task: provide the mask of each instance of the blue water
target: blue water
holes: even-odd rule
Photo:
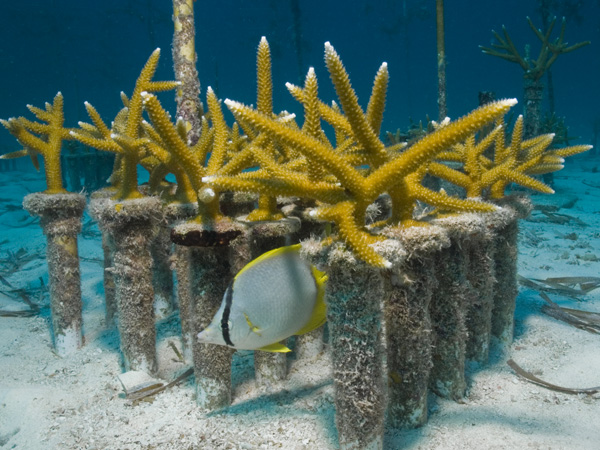
[[[230,98],[248,103],[255,103],[255,53],[260,37],[266,36],[272,49],[275,110],[301,111],[284,87],[285,82],[299,83],[310,66],[314,66],[319,80],[320,97],[327,102],[335,98],[323,61],[323,42],[330,41],[342,57],[362,104],[366,107],[373,77],[381,62],[388,61],[390,73],[389,95],[383,130],[406,128],[411,119],[437,118],[437,98],[435,2],[415,0],[343,1],[317,0],[229,0],[207,1],[197,0],[196,7],[198,67],[203,93],[210,84],[221,98]],[[113,0],[91,1],[55,0],[21,0],[17,2],[4,1],[0,18],[0,118],[27,114],[25,104],[42,105],[61,90],[65,97],[66,126],[75,126],[78,120],[87,120],[83,102],[88,100],[110,121],[120,107],[119,91],[130,93],[141,68],[154,48],[163,48],[157,79],[173,79],[170,49],[172,31],[171,2],[163,0]],[[507,0],[463,1],[446,2],[446,34],[448,109],[450,117],[456,118],[477,106],[479,90],[495,91],[498,97],[522,97],[523,71],[517,65],[481,53],[479,45],[490,46],[493,29],[498,30],[505,24],[520,52],[528,42],[532,44],[532,56],[536,57],[539,50],[538,42],[525,21],[529,15],[539,28],[542,24],[537,1]],[[570,44],[589,39],[593,44],[559,57],[552,69],[557,114],[565,117],[572,135],[581,136],[580,144],[592,140],[592,122],[598,119],[600,56],[600,1],[559,2],[553,10],[558,14],[569,13],[566,38]],[[3,128],[0,132],[0,153],[16,150],[16,142]],[[160,98],[167,109],[174,111],[173,94],[165,92]],[[581,5],[573,11],[566,9],[572,2]]]

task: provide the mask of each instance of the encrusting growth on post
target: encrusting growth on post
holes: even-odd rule
[[[81,347],[83,343],[82,328],[83,323],[79,259],[77,236],[81,229],[81,219],[85,206],[85,196],[73,193],[33,193],[25,197],[23,207],[32,215],[40,217],[40,223],[47,242],[46,256],[48,264],[53,343],[57,353],[61,356],[68,354]]]
[[[327,309],[333,376],[335,389],[336,425],[341,449],[380,449],[383,444],[384,417],[386,393],[386,378],[383,368],[382,324],[383,318],[380,302],[387,297],[384,279],[380,270],[362,261],[357,261],[352,253],[338,245],[323,251],[319,242],[311,239],[303,244],[302,252],[312,263],[327,267],[328,279],[326,287]]]
[[[90,206],[90,213],[98,221],[103,232],[108,234],[114,243],[113,266],[108,269],[112,272],[115,282],[115,294],[118,311],[118,324],[121,348],[125,370],[140,370],[151,374],[157,370],[155,343],[154,296],[152,278],[152,260],[150,252],[150,245],[156,233],[158,223],[163,218],[159,199],[154,196],[120,201],[107,198],[96,199]]]
[[[172,50],[175,76],[180,83],[176,90],[177,116],[182,122],[186,131],[187,141],[192,146],[196,144],[199,139],[202,128],[201,119],[204,113],[200,97],[200,84],[196,67],[197,57],[195,49],[195,32],[193,0],[173,0],[173,12],[174,30]]]

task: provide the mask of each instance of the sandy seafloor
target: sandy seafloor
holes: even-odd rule
[[[163,392],[152,401],[134,405],[125,399],[117,376],[121,371],[116,330],[103,328],[103,315],[101,248],[96,226],[85,225],[87,232],[80,240],[85,333],[85,347],[73,355],[62,359],[51,352],[47,306],[38,317],[0,318],[0,449],[104,449],[108,450],[173,449],[333,449],[337,447],[330,366],[326,354],[311,362],[290,361],[289,381],[264,393],[255,388],[251,352],[238,352],[234,361],[234,402],[229,410],[207,415],[196,410],[192,380]],[[521,288],[517,305],[515,342],[504,355],[496,349],[488,366],[469,370],[469,395],[462,404],[430,396],[430,421],[421,429],[386,433],[386,449],[600,449],[600,395],[569,395],[548,390],[519,379],[505,362],[509,357],[547,382],[570,387],[600,386],[600,337],[560,322],[540,312],[543,302],[536,291]],[[554,177],[557,193],[553,196],[532,195],[534,203],[560,206],[558,213],[573,217],[563,226],[550,222],[539,210],[521,224],[519,274],[528,278],[600,275],[600,173],[600,159],[580,158]],[[42,276],[46,281],[45,240],[40,229],[19,206],[26,193],[45,189],[41,176],[33,173],[0,173],[0,237],[3,278],[14,286],[32,290],[31,297],[44,306],[48,304],[47,293],[36,297]],[[175,318],[158,323],[160,376],[168,381],[186,368],[178,361],[168,342],[180,346]],[[552,299],[562,306],[600,312],[600,288],[577,300],[553,294]],[[10,262],[18,267],[20,249],[38,255],[9,275],[6,270]],[[0,294],[0,309],[24,309],[25,305]]]

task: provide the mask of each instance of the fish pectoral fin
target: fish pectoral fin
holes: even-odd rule
[[[245,318],[248,325],[251,331],[259,336],[261,336],[260,330],[261,332],[262,330],[261,329],[253,324],[246,313],[244,313]]]
[[[256,350],[269,352],[286,353],[291,351],[290,349],[281,343],[275,343],[260,348]]]

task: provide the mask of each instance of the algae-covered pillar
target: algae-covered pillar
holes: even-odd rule
[[[64,356],[74,351],[82,346],[82,306],[77,236],[81,229],[81,219],[86,203],[85,195],[70,193],[47,194],[43,193],[34,193],[26,196],[23,203],[24,208],[32,215],[39,216],[42,229],[47,239],[47,248],[46,252],[49,272],[49,279],[53,341],[54,347],[58,355]]]
[[[438,102],[439,120],[441,121],[445,119],[447,115],[446,90],[446,66],[444,24],[444,0],[436,0],[436,26],[437,48],[438,87]]]
[[[512,343],[514,335],[514,314],[518,292],[517,275],[518,239],[518,220],[527,217],[531,211],[532,206],[528,198],[513,195],[497,200],[497,204],[503,207],[501,211],[494,214],[496,219],[493,224],[494,240],[494,255],[496,286],[494,292],[494,303],[492,313],[492,337],[501,348],[505,348]]]
[[[464,250],[467,254],[467,278],[472,288],[466,314],[466,323],[468,334],[466,349],[466,359],[484,366],[488,362],[491,334],[491,328],[494,290],[496,282],[495,273],[494,254],[495,250],[492,227],[489,223],[494,220],[494,212],[479,215],[480,224],[470,236],[467,243],[466,241]]]
[[[195,50],[194,0],[173,0],[173,9],[174,31],[172,50],[175,76],[177,81],[181,83],[176,92],[177,112],[177,117],[182,119],[186,125],[188,145],[195,145],[199,138],[201,130],[201,118],[203,114],[203,109],[200,99],[200,84],[196,67],[197,56]]]
[[[434,292],[430,308],[434,343],[432,359],[433,363],[430,382],[431,389],[441,397],[459,400],[463,398],[466,392],[465,364],[466,360],[466,347],[468,338],[467,325],[467,314],[474,295],[474,291],[468,276],[468,245],[472,236],[480,231],[482,223],[478,215],[464,213],[434,220],[435,224],[443,228],[450,239],[450,246],[443,249],[437,254],[435,269],[438,280],[438,285]]]
[[[302,243],[302,252],[312,263],[325,270],[328,276],[326,291],[327,314],[335,393],[335,418],[340,448],[344,450],[383,449],[384,416],[386,399],[386,379],[383,368],[382,323],[382,304],[385,294],[384,279],[380,269],[358,260],[346,249],[340,246],[323,249],[320,242],[311,239]]]
[[[442,249],[450,246],[450,241],[445,231],[436,225],[427,227],[389,228],[384,231],[386,236],[400,241],[404,249],[396,255],[396,262],[390,270],[388,281],[390,294],[386,299],[384,307],[388,380],[389,385],[387,413],[387,422],[390,427],[400,429],[415,428],[426,424],[428,416],[428,407],[427,403],[430,373],[432,366],[432,349],[433,343],[431,318],[429,309],[433,293],[438,283],[435,270],[436,262]]]
[[[189,258],[187,257],[188,247],[176,245],[171,260],[171,264],[175,272],[175,276],[177,280],[177,292],[176,296],[181,328],[183,355],[186,362],[190,364],[193,360],[192,343],[194,338],[192,321],[190,289],[189,288],[189,278],[190,272],[188,266]],[[165,204],[165,220],[170,226],[170,230],[181,223],[196,216],[198,210],[197,203],[174,203]],[[169,231],[169,242],[171,242],[171,231]]]
[[[121,351],[123,355],[125,371],[138,370],[152,374],[157,370],[156,351],[156,336],[154,314],[154,297],[152,277],[152,258],[150,252],[150,247],[157,230],[157,225],[162,219],[162,208],[160,199],[151,197],[124,200],[98,199],[90,206],[90,213],[98,220],[102,231],[109,234],[110,238],[114,242],[113,267],[109,269],[114,277]]]
[[[186,285],[181,287],[188,290],[189,304],[186,311],[180,311],[181,315],[189,314],[190,318],[186,319],[191,329],[193,363],[196,387],[196,402],[201,409],[210,411],[228,406],[231,402],[231,361],[234,350],[229,347],[200,343],[197,338],[197,334],[209,325],[222,302],[225,291],[232,278],[232,272],[240,268],[230,262],[236,259],[247,259],[235,257],[238,251],[245,251],[243,227],[224,218],[208,226],[197,222],[187,222],[174,227],[171,234],[172,241],[178,246],[176,251],[179,259],[178,282]]]
[[[150,249],[153,262],[153,281],[154,303],[154,313],[157,320],[164,319],[170,315],[175,308],[173,272],[171,268],[172,247],[173,247],[170,237],[171,227],[174,217],[166,211],[172,212],[166,204],[164,207],[164,221],[158,225],[158,231]]]
[[[62,183],[61,153],[63,141],[71,139],[70,130],[64,127],[63,96],[58,91],[52,103],[46,103],[44,110],[28,104],[28,109],[35,115],[39,122],[29,120],[23,117],[0,121],[19,142],[23,146],[23,150],[2,155],[3,159],[30,156],[37,169],[38,155],[43,156],[47,188],[43,193],[30,194],[24,199],[23,206],[31,214],[40,217],[40,224],[47,239],[47,257],[49,272],[54,347],[59,355],[65,355],[82,346],[82,309],[77,235],[81,228],[81,217],[86,203],[85,196],[66,192]]]
[[[103,260],[103,280],[105,307],[105,325],[107,328],[112,326],[116,323],[117,307],[115,292],[115,285],[114,276],[112,271],[115,246],[111,233],[100,228],[102,238]],[[90,212],[95,211],[97,202],[102,202],[114,195],[115,190],[107,188],[93,192],[90,198]]]

